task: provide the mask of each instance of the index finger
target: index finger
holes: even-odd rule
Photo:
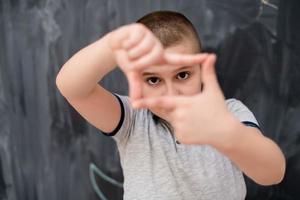
[[[194,65],[203,63],[208,56],[208,54],[207,53],[191,54],[186,54],[170,53],[168,52],[164,54],[164,58],[167,63],[175,65]]]
[[[138,72],[133,70],[127,72],[127,76],[129,85],[129,92],[130,100],[133,101],[134,101],[141,98],[142,96],[142,81],[140,76]]]
[[[167,97],[160,97],[146,98],[135,100],[132,104],[134,108],[163,108],[168,110],[172,110],[177,106],[177,102],[175,99],[175,97],[170,97],[171,96]]]

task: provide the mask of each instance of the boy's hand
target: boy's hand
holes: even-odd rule
[[[141,88],[142,80],[140,74],[141,71],[147,67],[152,66],[157,66],[168,64],[176,66],[181,65],[191,65],[200,64],[207,56],[206,54],[184,55],[181,54],[167,53],[160,42],[151,31],[141,24],[136,23],[134,24],[126,25],[119,28],[112,32],[109,40],[110,46],[115,55],[116,60],[118,65],[124,72],[128,79],[130,90],[129,88],[129,93],[132,101],[141,98],[142,93]]]
[[[226,128],[236,121],[228,110],[225,101],[225,99],[218,83],[214,68],[216,58],[215,55],[209,55],[202,65],[202,69],[201,74],[204,87],[203,91],[199,94],[190,97],[184,96],[172,96],[138,100],[134,104],[135,107],[143,108],[151,108],[158,107],[168,110],[168,118],[174,128],[177,139],[182,143],[189,144],[215,144],[224,141],[227,136]]]
[[[141,98],[142,93],[141,88],[141,80],[137,69],[134,65],[137,63],[139,66],[146,63],[149,65],[153,65],[161,62],[163,58],[163,48],[161,44],[155,36],[144,25],[137,23],[126,25],[121,27],[112,32],[109,40],[110,46],[115,55],[115,58],[118,65],[123,71],[127,77],[129,84],[129,91],[131,100]]]

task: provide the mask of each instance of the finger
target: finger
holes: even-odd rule
[[[156,108],[162,108],[169,111],[174,110],[178,103],[178,101],[176,101],[175,97],[157,97],[155,98],[145,98],[137,100],[133,102],[133,106],[136,108],[147,108],[151,109]]]
[[[134,71],[130,71],[126,73],[128,79],[129,85],[129,93],[130,99],[132,102],[136,100],[141,98],[142,96],[142,81],[138,72]]]
[[[119,28],[118,28],[111,33],[109,37],[109,43],[111,48],[114,49],[118,49],[122,48],[122,42],[129,38],[129,26],[123,26]]]
[[[163,51],[164,51],[162,46],[161,43],[156,43],[155,45],[148,54],[137,60],[132,62],[131,65],[131,69],[140,70],[144,69],[145,68],[150,66],[157,65],[161,64],[163,61]]]
[[[116,60],[119,66],[124,72],[125,74],[128,70],[129,71],[131,64],[130,62],[126,51],[122,49],[118,49],[120,50],[116,50]]]
[[[128,55],[131,60],[137,59],[138,58],[142,56],[151,51],[151,50],[154,46],[156,41],[155,42],[154,37],[149,31],[144,37],[142,41],[133,48],[128,51]]]
[[[169,53],[165,53],[164,56],[165,61],[170,64],[177,65],[194,65],[203,63],[208,56],[208,54],[207,53],[193,54],[187,54]]]
[[[144,25],[136,23],[131,26],[134,27],[130,29],[130,33],[127,40],[126,40],[122,43],[122,47],[128,50],[132,48],[138,44],[145,36],[148,31],[147,30],[144,26]]]
[[[216,55],[214,54],[210,54],[207,58],[203,63],[202,66],[201,79],[204,85],[204,90],[206,90],[208,88],[214,88],[219,87],[219,86],[215,70]]]

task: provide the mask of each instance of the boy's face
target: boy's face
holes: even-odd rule
[[[182,66],[165,65],[157,67],[150,67],[142,72],[143,82],[143,98],[152,97],[157,97],[167,95],[195,95],[201,91],[200,65],[190,66]],[[192,47],[191,42],[186,41],[167,48],[166,47],[165,51],[174,53],[191,54],[196,53]],[[167,111],[161,108],[156,108],[154,109],[150,109],[154,114],[168,121],[168,116]]]

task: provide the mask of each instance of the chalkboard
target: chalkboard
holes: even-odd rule
[[[271,1],[249,0],[163,0],[151,1],[129,0],[75,0],[71,1],[53,0],[32,1],[2,0],[0,6],[0,101],[0,199],[17,200],[74,200],[123,199],[123,175],[115,142],[110,138],[101,135],[97,129],[86,122],[67,102],[60,94],[55,84],[55,78],[60,68],[75,52],[121,25],[133,22],[145,14],[155,10],[175,10],[183,13],[194,23],[203,42],[205,51],[218,53],[217,71],[219,80],[226,97],[234,97],[243,101],[254,112],[264,134],[276,141],[283,151],[287,160],[287,169],[285,178],[279,185],[266,187],[259,186],[246,177],[247,191],[247,199],[300,199],[299,185],[300,181],[300,25],[300,2],[296,0],[275,0]],[[126,79],[121,71],[116,69],[99,83],[109,90],[121,94],[127,94],[128,88]]]

